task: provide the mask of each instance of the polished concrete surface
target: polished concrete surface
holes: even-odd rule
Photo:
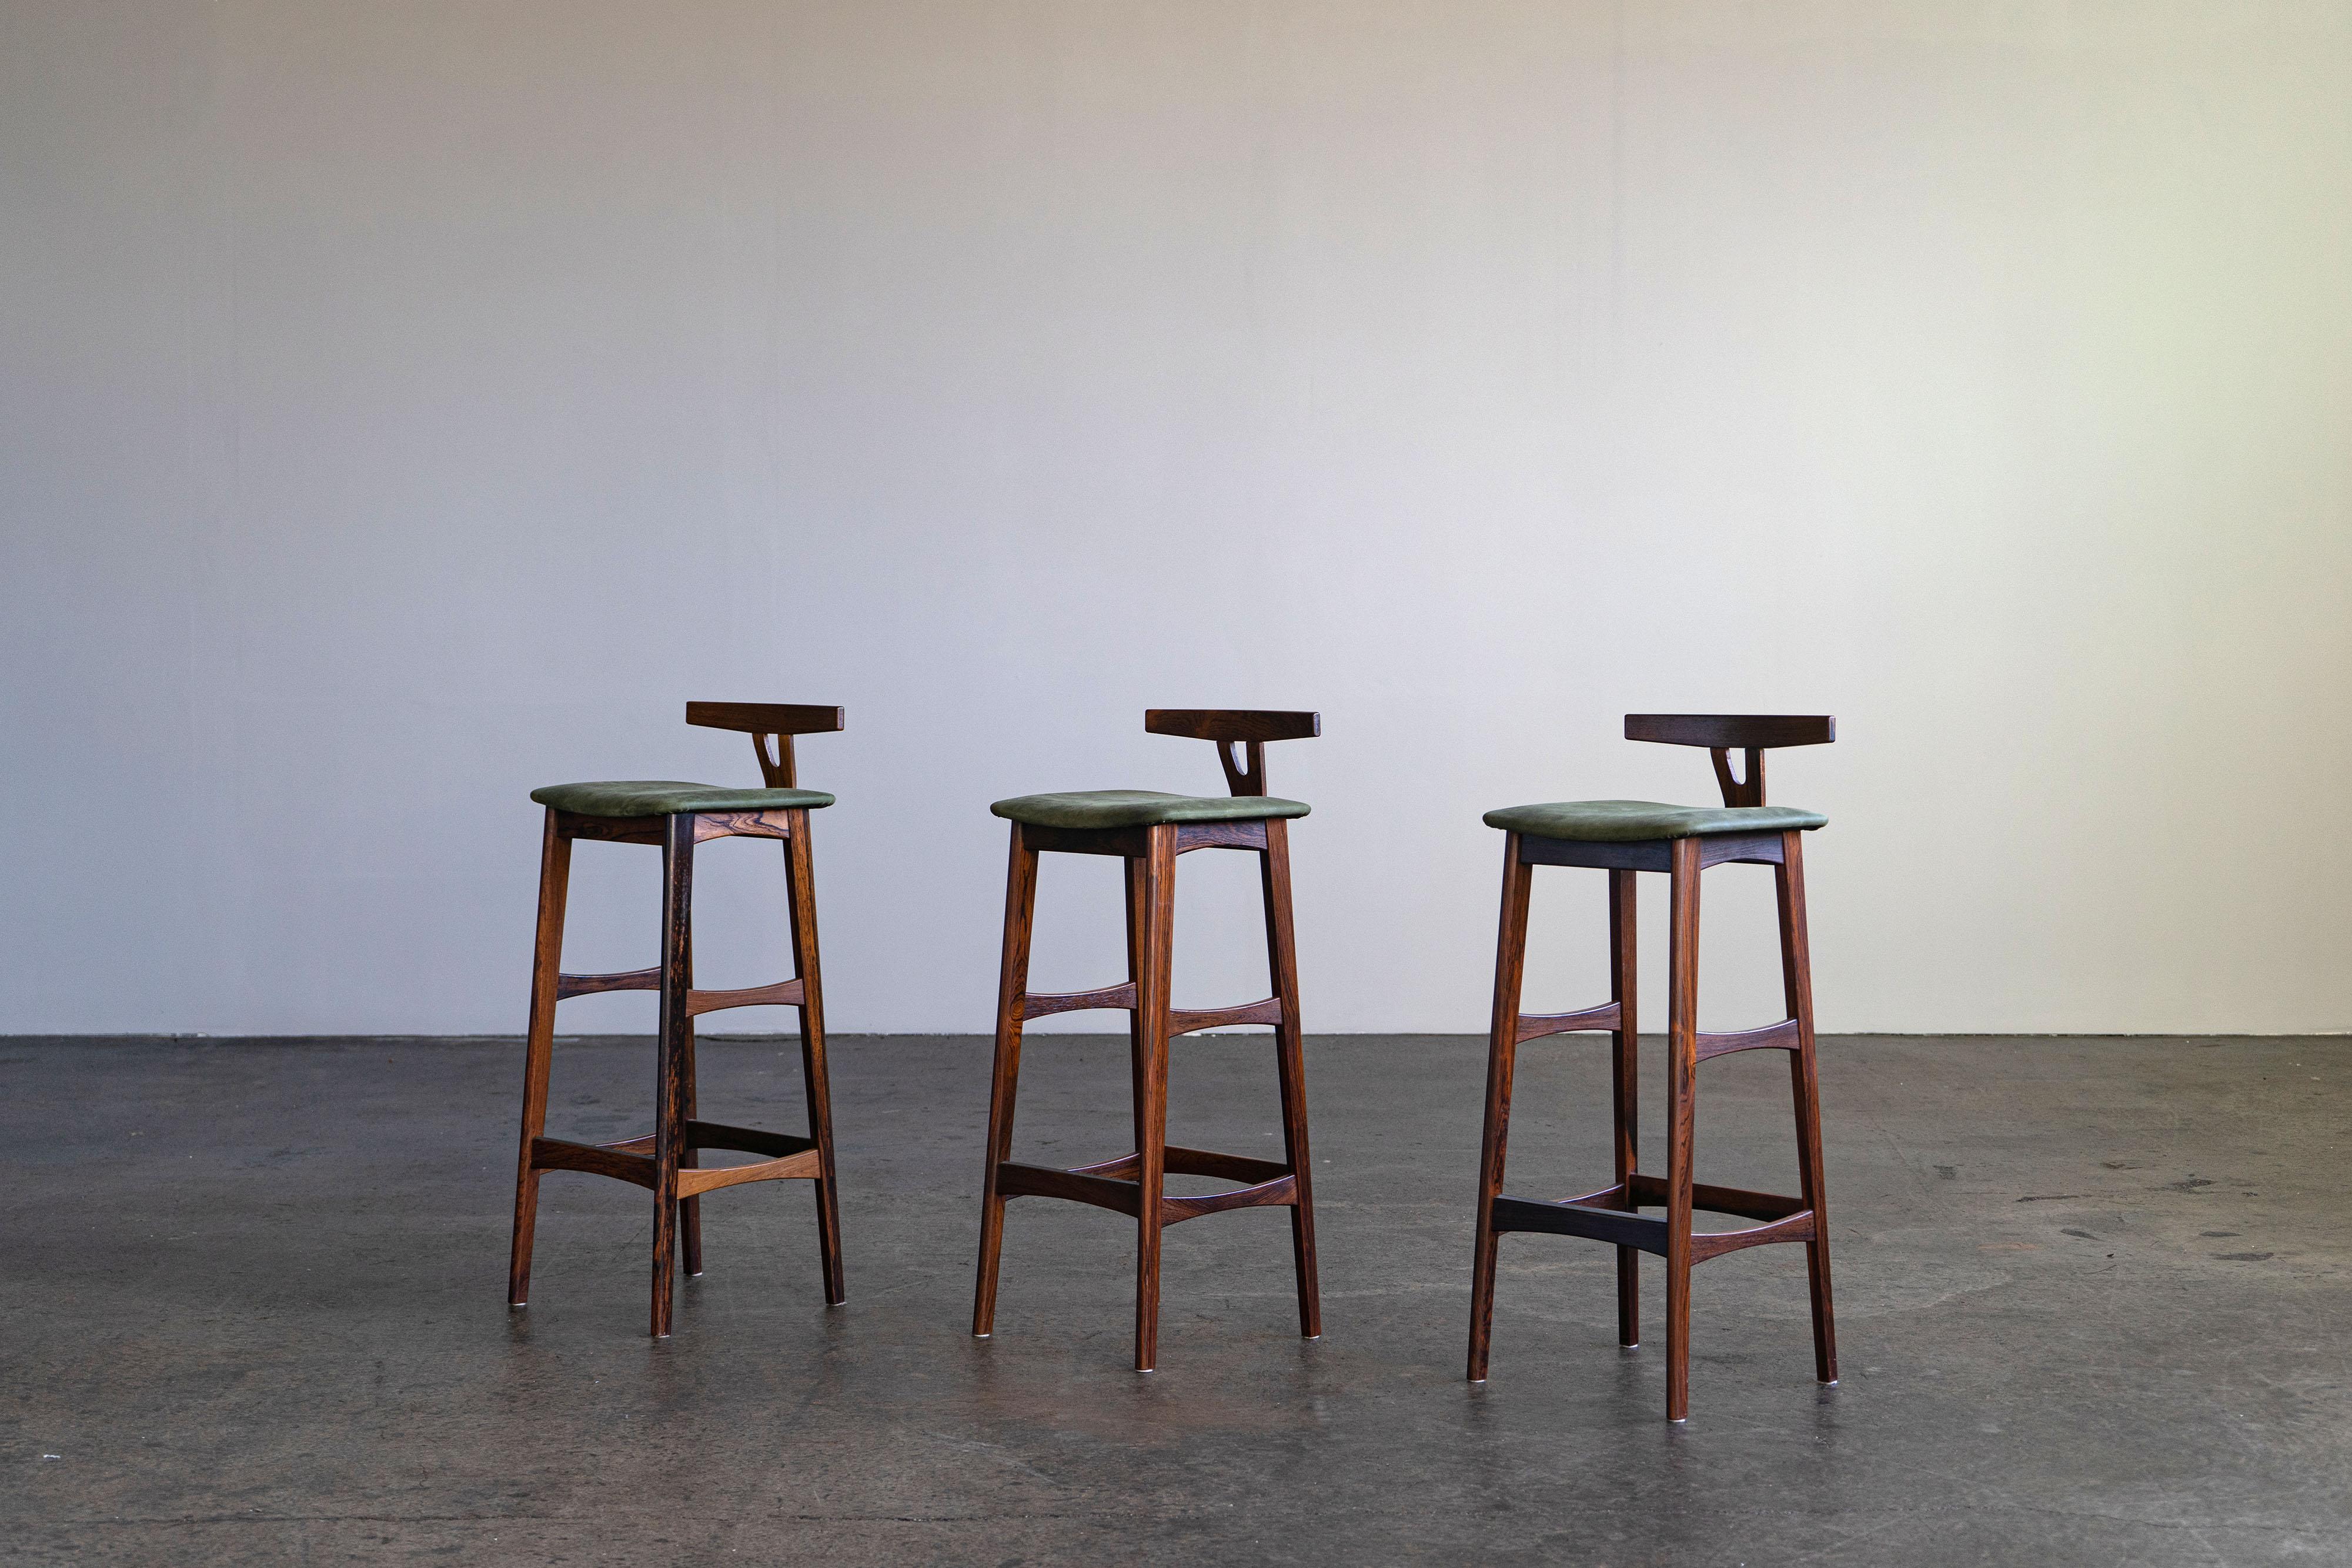
[[[1462,1381],[1483,1042],[1457,1037],[1309,1040],[1327,1335],[1297,1340],[1282,1213],[1217,1215],[1169,1233],[1160,1372],[1130,1372],[1132,1228],[1110,1213],[1027,1198],[1013,1205],[996,1337],[967,1335],[988,1046],[977,1039],[842,1038],[835,1046],[850,1303],[823,1306],[805,1186],[742,1186],[706,1200],[709,1272],[682,1289],[676,1337],[645,1339],[649,1202],[642,1190],[577,1175],[548,1177],[531,1306],[503,1305],[519,1051],[513,1041],[135,1042],[0,1040],[0,1561],[110,1563],[2239,1563],[2352,1562],[2352,1041],[1834,1038],[1822,1049],[1843,1385],[1812,1382],[1800,1248],[1759,1249],[1700,1267],[1690,1423],[1664,1422],[1660,1274],[1647,1263],[1648,1345],[1615,1347],[1609,1249],[1560,1238],[1507,1239],[1490,1384]],[[1599,1042],[1559,1040],[1524,1051],[1510,1188],[1559,1197],[1606,1180]],[[1029,1047],[1018,1146],[1024,1156],[1070,1165],[1125,1149],[1124,1040],[1048,1035]],[[1707,1064],[1700,1081],[1700,1175],[1730,1185],[1786,1187],[1792,1159],[1783,1058],[1761,1051]],[[1276,1147],[1272,1061],[1261,1034],[1179,1043],[1171,1135],[1241,1153]],[[558,1049],[551,1132],[609,1138],[641,1131],[652,1075],[646,1041],[592,1040]],[[798,1129],[797,1060],[771,1041],[705,1043],[706,1116]]]

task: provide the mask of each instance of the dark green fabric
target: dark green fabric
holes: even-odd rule
[[[1080,830],[1140,827],[1164,823],[1258,820],[1304,817],[1311,810],[1307,804],[1286,799],[1258,796],[1196,797],[1149,791],[1111,789],[1031,795],[997,801],[990,808],[996,816],[1033,826]]]
[[[793,789],[724,788],[688,782],[654,780],[571,783],[533,789],[530,798],[540,804],[583,815],[622,818],[660,816],[689,812],[754,810],[826,807],[835,803],[836,797],[825,792]]]
[[[1488,826],[1533,837],[1585,842],[1627,842],[1734,833],[1819,829],[1828,821],[1822,813],[1787,806],[1696,808],[1638,800],[1595,800],[1527,805],[1489,810],[1482,819]]]

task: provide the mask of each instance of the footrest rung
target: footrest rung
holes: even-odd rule
[[[1162,1225],[1171,1225],[1202,1216],[1246,1207],[1295,1206],[1297,1202],[1296,1176],[1286,1174],[1273,1180],[1223,1193],[1187,1197],[1163,1197],[1160,1205]]]
[[[1696,1210],[1765,1220],[1777,1220],[1805,1210],[1807,1206],[1801,1197],[1695,1183],[1692,1186],[1692,1207]],[[1637,1174],[1629,1179],[1636,1207],[1667,1207],[1670,1201],[1666,1180],[1654,1175]]]
[[[1527,1231],[1571,1236],[1639,1249],[1664,1257],[1666,1251],[1667,1222],[1663,1218],[1623,1211],[1588,1207],[1577,1203],[1556,1203],[1499,1196],[1493,1200],[1492,1217],[1495,1232]]]
[[[532,1168],[572,1170],[614,1177],[652,1189],[656,1186],[656,1168],[649,1151],[642,1154],[625,1147],[591,1145],[541,1136],[532,1139],[530,1158]]]
[[[1269,998],[1262,1000],[1229,1008],[1192,1010],[1171,1009],[1168,1016],[1168,1034],[1172,1037],[1204,1030],[1244,1024],[1278,1025],[1282,1022],[1280,998]]]
[[[1169,1145],[1164,1152],[1165,1174],[1196,1176],[1252,1184],[1232,1191],[1195,1196],[1165,1196],[1160,1200],[1161,1223],[1172,1224],[1210,1214],[1245,1207],[1296,1206],[1297,1178],[1288,1166],[1271,1161]],[[1139,1155],[1131,1153],[1093,1165],[1062,1170],[1006,1161],[997,1166],[997,1191],[1000,1197],[1039,1196],[1070,1199],[1139,1218],[1142,1207]]]
[[[731,990],[690,990],[688,994],[687,1012],[689,1018],[711,1011],[759,1005],[803,1006],[805,1001],[804,980],[797,977],[771,985]]]
[[[778,1179],[814,1179],[822,1176],[820,1155],[813,1148],[780,1158],[740,1166],[702,1168],[685,1168],[678,1171],[678,1196],[685,1197],[735,1185]]]
[[[1808,1209],[1767,1224],[1732,1231],[1696,1234],[1692,1238],[1692,1257],[1694,1263],[1749,1247],[1781,1242],[1811,1241],[1818,1236],[1815,1213]]]
[[[1021,1001],[1021,1017],[1024,1020],[1067,1011],[1099,1009],[1133,1009],[1136,1005],[1136,988],[1132,981],[1087,991],[1066,993],[1027,993]]]
[[[1700,1032],[1696,1036],[1696,1060],[1702,1061],[1727,1053],[1756,1049],[1799,1050],[1801,1044],[1798,1022],[1791,1019],[1748,1030],[1717,1033]]]
[[[1570,1013],[1548,1015],[1520,1014],[1517,1020],[1514,1043],[1525,1043],[1531,1040],[1562,1032],[1612,1031],[1619,1028],[1622,1016],[1621,1004],[1613,1002]]]
[[[592,974],[561,974],[558,977],[557,995],[559,1001],[583,995],[625,990],[659,989],[661,971],[657,967],[635,971]]]
[[[1080,1171],[1037,1166],[1004,1161],[997,1166],[996,1190],[999,1197],[1038,1196],[1068,1199],[1114,1210],[1134,1218],[1140,1215],[1139,1186],[1132,1180],[1120,1180]]]

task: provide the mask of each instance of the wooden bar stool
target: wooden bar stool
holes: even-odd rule
[[[1321,1333],[1286,820],[1308,814],[1307,804],[1265,794],[1264,743],[1319,735],[1316,713],[1150,710],[1147,731],[1214,741],[1232,794],[1220,799],[1117,789],[1037,795],[997,801],[991,810],[1013,822],[973,1333],[992,1334],[1006,1201],[1021,1195],[1067,1198],[1133,1217],[1138,1226],[1136,1370],[1151,1371],[1155,1364],[1162,1228],[1201,1216],[1255,1207],[1289,1207],[1301,1331],[1310,1340]],[[1022,1034],[1029,1019],[1092,1008],[1130,1011],[1135,1152],[1068,1170],[1016,1163],[1010,1159]],[[1211,848],[1253,851],[1259,854],[1273,997],[1238,1007],[1178,1011],[1170,1003],[1175,862],[1181,853]],[[1171,1036],[1238,1024],[1269,1024],[1275,1030],[1286,1157],[1281,1163],[1168,1145],[1166,1141],[1168,1043]],[[1027,986],[1038,855],[1045,852],[1120,856],[1124,860],[1129,979],[1123,984],[1072,994],[1032,994]],[[1164,1177],[1172,1173],[1246,1183],[1237,1189],[1199,1197],[1165,1197]]]
[[[685,1272],[702,1273],[699,1196],[719,1187],[791,1177],[814,1181],[824,1295],[832,1306],[845,1301],[825,1058],[808,813],[835,802],[832,794],[795,788],[793,736],[842,729],[841,708],[794,705],[688,703],[688,724],[751,733],[766,787],[740,789],[672,781],[578,783],[541,788],[530,796],[546,809],[509,1280],[509,1306],[527,1304],[541,1172],[578,1170],[635,1183],[656,1194],[650,1333],[658,1339],[672,1333],[674,1250],[682,1229]],[[556,1003],[574,996],[639,988],[660,992],[655,1133],[607,1145],[587,1145],[543,1136]],[[699,841],[733,836],[782,840],[796,976],[780,983],[734,990],[693,989],[690,904],[694,851]],[[810,1128],[807,1138],[697,1120],[693,1018],[706,1012],[754,1005],[787,1005],[798,1009]],[[576,975],[559,972],[571,852],[574,839],[659,845],[663,851],[664,889],[659,965],[626,973]],[[764,1155],[754,1163],[703,1169],[698,1155],[706,1148]]]
[[[1687,1417],[1690,1273],[1693,1263],[1763,1243],[1803,1241],[1807,1249],[1817,1379],[1837,1382],[1801,837],[1827,821],[1815,811],[1765,805],[1764,749],[1833,741],[1834,720],[1826,716],[1627,715],[1627,739],[1710,747],[1725,806],[1695,809],[1643,801],[1603,800],[1523,806],[1486,812],[1484,821],[1507,832],[1474,1271],[1468,1378],[1486,1378],[1498,1236],[1510,1231],[1539,1232],[1598,1239],[1617,1246],[1619,1340],[1628,1348],[1639,1343],[1637,1251],[1657,1253],[1666,1260],[1667,1419]],[[1515,1051],[1527,1040],[1570,1031],[1607,1031],[1612,1036],[1615,1182],[1606,1188],[1559,1203],[1502,1195]],[[1761,1047],[1790,1051],[1801,1195],[1789,1197],[1698,1184],[1693,1178],[1696,1065],[1715,1056]],[[1745,1032],[1709,1034],[1696,1028],[1700,873],[1725,862],[1770,863],[1775,869],[1787,1019]],[[1532,867],[1542,864],[1606,869],[1610,873],[1612,1001],[1562,1015],[1521,1015],[1519,1008]],[[1636,1145],[1635,873],[1664,871],[1671,876],[1668,1147],[1664,1179],[1639,1172]],[[1694,1208],[1763,1221],[1745,1229],[1694,1234]],[[1745,749],[1745,778],[1734,778],[1727,753]],[[1664,1218],[1639,1214],[1643,1207],[1665,1208]]]

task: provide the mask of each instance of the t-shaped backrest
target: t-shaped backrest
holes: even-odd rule
[[[1832,743],[1835,738],[1835,719],[1831,716],[1659,715],[1625,715],[1623,734],[1630,740],[1708,747],[1726,806],[1760,806],[1766,803],[1763,751],[1769,748]],[[1745,779],[1734,778],[1727,754],[1734,747],[1746,750]]]
[[[1319,713],[1310,712],[1247,710],[1146,710],[1147,732],[1211,740],[1216,744],[1220,761],[1234,796],[1265,796],[1264,743],[1275,740],[1319,737]],[[1243,749],[1238,759],[1234,752],[1237,743]]]
[[[845,725],[842,707],[803,705],[688,702],[685,717],[688,725],[751,733],[767,789],[796,789],[796,768],[793,741],[795,735],[842,730]],[[774,755],[771,753],[770,739],[772,736],[778,744]]]

